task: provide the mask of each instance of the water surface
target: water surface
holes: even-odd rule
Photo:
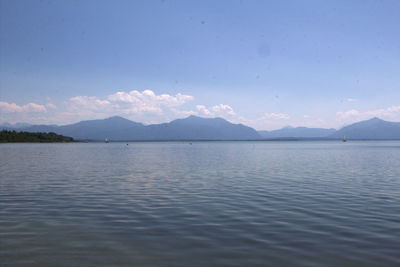
[[[192,142],[161,142],[61,144],[0,144],[0,266],[231,266],[400,266],[400,141],[340,142]]]

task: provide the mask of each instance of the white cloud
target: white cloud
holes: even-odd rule
[[[183,94],[179,93],[174,96],[166,94],[156,95],[152,90],[145,90],[141,92],[134,90],[129,92],[123,92],[121,91],[110,95],[103,99],[93,96],[77,96],[70,99],[69,106],[70,112],[77,111],[81,113],[89,115],[90,114],[95,113],[100,116],[124,115],[153,114],[161,114],[167,111],[171,111],[173,107],[180,106],[193,99],[193,96]]]
[[[274,120],[288,120],[290,118],[289,115],[282,113],[265,113],[262,118],[262,119],[271,120],[271,119]]]
[[[22,122],[52,124],[65,124],[77,122],[83,120],[100,119],[112,116],[119,115],[132,120],[145,123],[159,123],[194,115],[205,117],[221,117],[235,123],[241,123],[262,130],[278,129],[288,125],[295,126],[318,127],[336,127],[374,117],[395,121],[400,121],[400,105],[385,108],[365,111],[354,109],[340,111],[323,120],[311,114],[301,115],[272,112],[257,115],[241,117],[229,104],[206,105],[195,103],[187,104],[195,97],[179,93],[174,95],[166,94],[157,94],[150,90],[134,91],[119,91],[104,97],[90,96],[75,96],[56,106],[48,99],[46,104],[42,105],[34,103],[30,103],[23,105],[18,105],[14,103],[0,102],[0,123],[7,122],[13,123]],[[348,98],[349,103],[357,100]]]
[[[144,123],[159,123],[173,120],[191,115],[196,115],[206,117],[220,117],[236,123],[243,123],[252,126],[273,126],[274,122],[285,121],[290,117],[286,114],[280,113],[266,113],[261,118],[253,119],[246,119],[239,116],[230,105],[221,103],[216,105],[208,106],[200,104],[182,107],[195,97],[179,93],[175,95],[163,94],[158,95],[150,90],[139,91],[134,90],[129,92],[119,91],[104,97],[90,96],[76,96],[67,100],[62,104],[56,106],[50,102],[45,105],[39,105],[32,103],[22,106],[0,102],[0,111],[15,112],[6,116],[0,114],[0,121],[9,122],[22,122],[53,124],[63,124],[74,123],[83,120],[100,119],[109,117],[119,115],[132,120]],[[47,111],[52,112],[44,112],[39,114],[21,113],[21,111]]]
[[[130,92],[118,92],[109,96],[107,99],[112,102],[119,103],[127,103],[134,104],[140,106],[147,106],[158,107],[163,106],[170,107],[179,106],[191,100],[193,100],[193,96],[187,95],[179,93],[173,96],[166,94],[156,95],[153,91],[149,90],[145,90],[141,92],[137,91],[138,90],[134,90]]]
[[[367,111],[362,112],[357,110],[353,109],[343,112],[337,112],[336,114],[341,118],[347,119],[348,118],[356,118],[361,119],[373,117],[388,118],[395,118],[400,115],[400,106],[392,106],[385,109],[379,109]]]
[[[197,105],[196,108],[198,111],[200,115],[204,115],[209,116],[211,115],[211,112],[203,105]]]
[[[343,118],[345,118],[345,119],[350,117],[359,116],[361,114],[358,110],[352,109],[350,110],[349,110],[345,112],[339,112],[335,113],[340,117]]]
[[[354,98],[353,98],[349,98],[348,97],[347,102],[355,102],[359,100]]]
[[[92,96],[91,97],[85,96],[75,96],[77,97],[70,98],[71,103],[75,105],[81,106],[81,107],[93,110],[108,108],[111,104],[109,101],[105,100],[101,100],[96,97]]]
[[[217,104],[219,105],[212,106],[207,108],[206,106],[202,105],[197,105],[196,108],[199,116],[200,115],[212,117],[231,117],[236,115],[236,114],[231,106],[224,104]]]
[[[385,109],[380,109],[364,112],[367,114],[371,116],[377,117],[390,118],[394,118],[400,115],[400,106],[392,106]]]
[[[363,120],[369,119],[373,117],[377,117],[383,119],[392,120],[396,120],[394,121],[400,120],[400,106],[391,106],[391,107],[380,109],[371,110],[365,111],[361,111],[354,109],[349,110],[344,112],[340,111],[336,113],[338,119],[342,124],[346,124],[356,122]]]
[[[50,103],[49,103],[45,105],[46,107],[52,109],[56,109],[57,108],[54,104]]]
[[[0,102],[0,111],[3,113],[12,113],[31,112],[46,112],[46,107],[42,105],[34,103],[30,103],[21,106],[14,103]]]
[[[237,115],[236,114],[231,106],[224,104],[220,104],[215,106],[214,106],[211,108],[217,116],[218,115],[225,115],[225,114],[233,116],[233,115]]]
[[[78,95],[67,100],[63,104],[56,106],[49,101],[48,104],[42,105],[31,103],[24,105],[18,105],[14,103],[0,102],[0,123],[5,122],[18,122],[66,124],[77,122],[81,120],[100,119],[118,115],[124,116],[129,119],[146,123],[151,122],[163,122],[167,121],[188,115],[198,114],[198,110],[182,110],[182,106],[195,98],[192,96],[179,93],[174,95],[164,94],[156,94],[150,90],[139,91],[135,90],[128,92],[120,91],[104,97]]]

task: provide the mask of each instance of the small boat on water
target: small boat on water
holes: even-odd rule
[[[346,134],[345,133],[342,140],[344,142],[348,141],[347,140]]]
[[[105,138],[105,143],[109,143],[109,142],[108,138]]]

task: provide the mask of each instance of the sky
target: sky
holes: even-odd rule
[[[193,115],[204,117],[221,117],[235,123],[242,123],[260,130],[271,130],[289,126],[336,128],[355,122],[375,117],[391,121],[400,121],[400,1],[381,0],[323,1],[318,0],[286,1],[227,0],[215,1],[177,1],[165,0],[153,1],[25,0],[0,0],[0,123],[65,124],[86,120],[107,118],[116,115],[147,124],[164,122]]]

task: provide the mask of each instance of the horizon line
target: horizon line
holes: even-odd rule
[[[55,126],[59,127],[66,126],[88,121],[98,121],[105,120],[113,118],[121,118],[135,123],[139,123],[145,126],[158,125],[166,123],[170,123],[177,120],[187,119],[193,117],[204,119],[221,119],[228,122],[232,124],[241,125],[251,128],[258,132],[263,131],[269,132],[283,129],[288,128],[297,128],[320,129],[330,129],[339,130],[347,126],[357,123],[371,120],[376,119],[387,122],[392,122],[397,123],[397,121],[387,121],[375,116],[368,119],[362,120],[345,125],[340,128],[324,128],[318,127],[292,126],[288,125],[283,127],[271,130],[257,130],[252,127],[242,123],[234,123],[227,119],[220,117],[203,117],[192,114],[186,117],[174,119],[165,122],[148,124],[141,122],[131,120],[124,117],[120,115],[116,115],[100,119],[88,119],[66,124],[32,124],[27,122],[23,122],[11,123],[6,122],[0,125],[0,126],[4,126],[7,124],[11,126],[19,124],[29,124],[25,127],[38,126]],[[21,128],[26,128],[24,127],[18,127]]]

